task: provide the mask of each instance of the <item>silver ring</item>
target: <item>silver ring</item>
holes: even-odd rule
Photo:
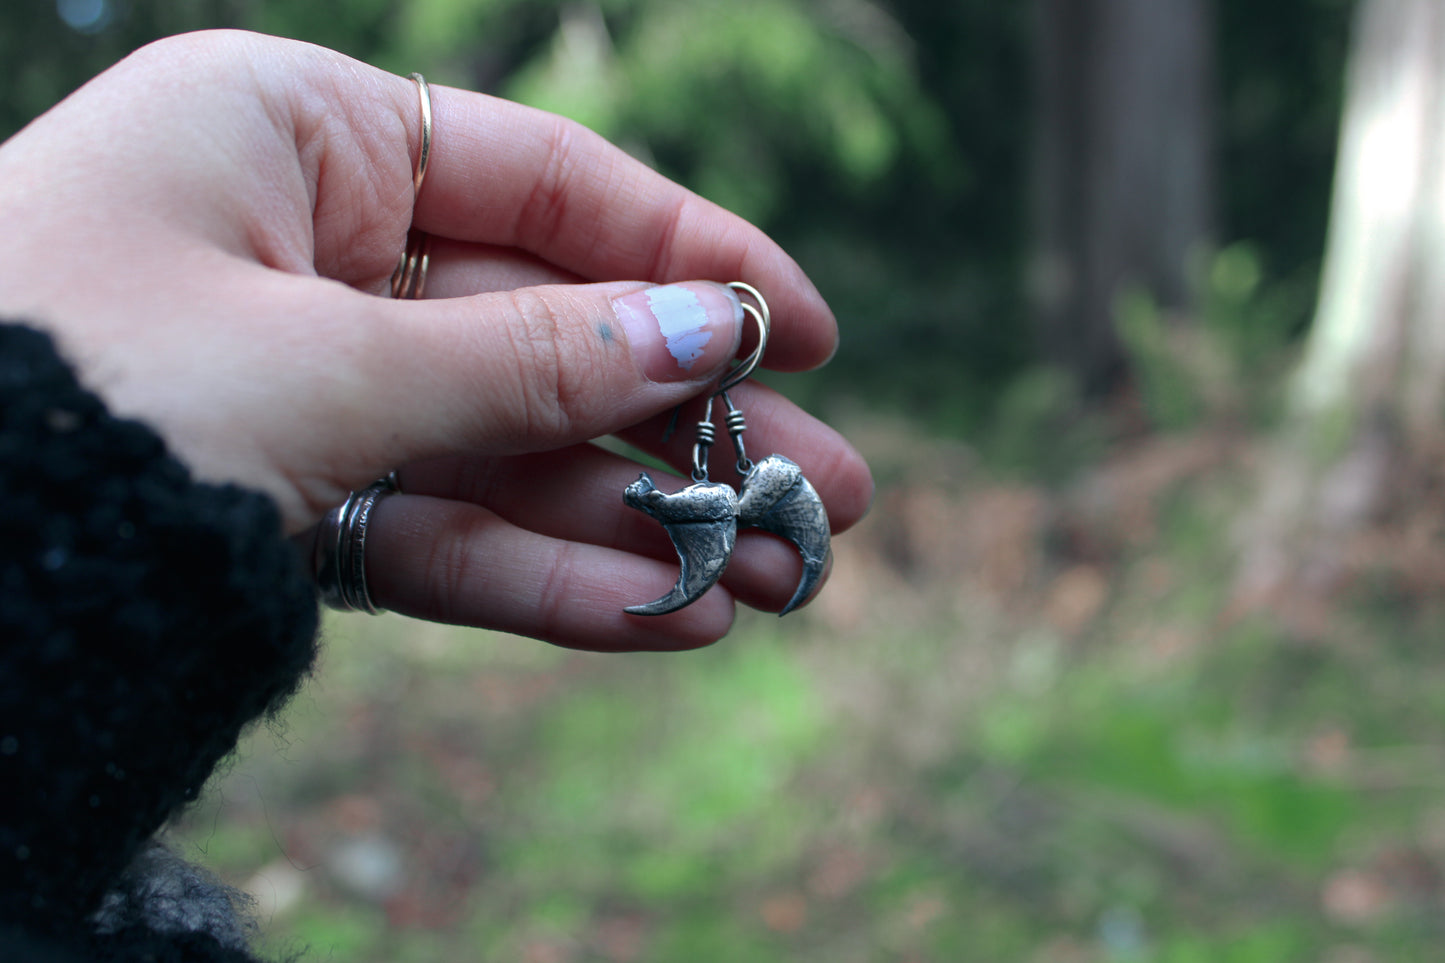
[[[365,543],[371,518],[378,500],[397,491],[387,480],[383,479],[363,489],[352,492],[344,503],[328,513],[320,525],[315,543],[313,561],[320,598],[327,606],[340,611],[360,611],[375,615],[384,611],[375,605],[370,595],[365,566]]]

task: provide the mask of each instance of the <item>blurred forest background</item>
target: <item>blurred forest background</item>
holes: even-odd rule
[[[1445,153],[1445,9],[1432,0],[11,0],[0,13],[3,135],[145,40],[197,27],[238,26],[311,40],[398,72],[511,97],[572,116],[780,238],[818,282],[843,321],[844,347],[827,370],[773,382],[842,427],[870,458],[881,485],[870,519],[837,541],[834,579],[813,606],[783,621],[745,614],[731,639],[700,654],[603,658],[393,618],[333,618],[319,676],[276,731],[259,731],[174,836],[179,847],[255,895],[270,951],[346,961],[999,961],[1390,961],[1439,959],[1445,929]]]

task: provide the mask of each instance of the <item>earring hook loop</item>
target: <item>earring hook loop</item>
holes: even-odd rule
[[[759,335],[758,344],[750,355],[724,375],[716,389],[707,396],[703,416],[696,426],[696,438],[693,448],[692,479],[699,484],[708,481],[708,453],[716,438],[716,430],[712,418],[713,407],[718,398],[722,399],[727,412],[727,426],[737,457],[737,467],[740,474],[746,474],[753,464],[747,456],[742,436],[746,428],[744,416],[729,397],[728,392],[749,378],[757,368],[766,350],[771,324],[770,312],[766,301],[757,289],[743,282],[729,282],[728,287],[748,296],[756,302],[756,306],[739,297],[741,308],[757,323]]]
[[[759,332],[759,341],[753,352],[741,363],[726,374],[713,395],[714,398],[735,387],[750,377],[758,366],[765,352],[770,333],[771,322],[769,309],[766,301],[758,290],[750,285],[740,281],[728,282],[728,288],[748,295],[757,302],[757,307],[740,299],[743,310],[757,323]]]

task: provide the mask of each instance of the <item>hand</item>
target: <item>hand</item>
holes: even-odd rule
[[[138,51],[0,147],[0,315],[45,325],[115,412],[151,423],[201,478],[239,482],[272,495],[291,534],[303,533],[351,491],[399,466],[404,493],[380,501],[367,540],[368,577],[378,605],[421,617],[491,627],[591,649],[678,648],[708,643],[727,632],[735,599],[770,610],[783,606],[800,569],[792,548],[760,534],[741,538],[723,585],[680,613],[652,618],[623,615],[622,606],[660,596],[676,578],[676,559],[663,532],[620,500],[639,466],[586,442],[615,432],[680,469],[689,464],[690,436],[663,443],[662,423],[672,408],[714,384],[743,339],[738,308],[718,282],[745,280],[766,294],[775,320],[764,364],[791,371],[823,364],[837,344],[834,318],[802,271],[759,230],[670,182],[575,123],[491,97],[433,86],[434,140],[424,187],[414,199],[412,177],[422,134],[416,85],[318,47],[250,34],[219,32],[176,37]],[[857,521],[872,494],[866,466],[840,436],[765,388],[745,384],[734,396],[748,416],[751,453],[783,452],[801,465],[824,499],[836,532]],[[677,294],[707,308],[706,343],[678,361],[646,307],[651,284],[685,283]],[[411,226],[434,237],[425,301],[389,299],[389,280]]]

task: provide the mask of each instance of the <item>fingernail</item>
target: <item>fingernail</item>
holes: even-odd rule
[[[704,374],[725,363],[737,350],[744,316],[740,300],[733,290],[724,285],[711,282],[688,282],[654,287],[613,300],[614,309],[626,333],[631,350],[646,377],[655,382],[678,381]]]

